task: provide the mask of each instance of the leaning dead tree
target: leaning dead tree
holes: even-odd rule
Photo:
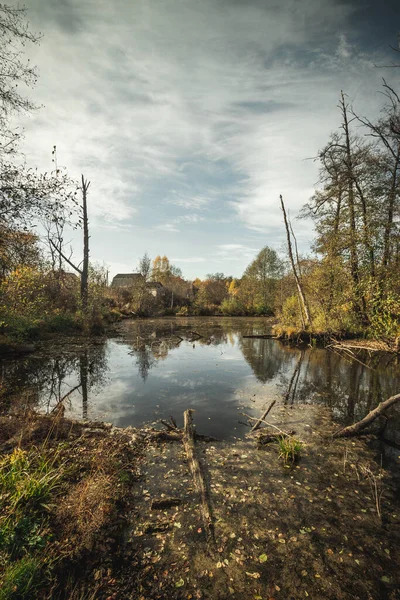
[[[386,410],[396,403],[400,401],[400,393],[391,397],[385,401],[380,403],[375,409],[371,411],[361,420],[351,425],[340,430],[333,434],[333,437],[348,437],[356,435],[361,432],[374,422],[378,417],[384,414]]]
[[[82,184],[81,188],[82,192],[82,217],[83,239],[83,261],[77,265],[72,262],[71,259],[67,257],[63,251],[61,242],[56,244],[53,239],[50,239],[50,243],[60,256],[79,274],[80,280],[80,294],[83,310],[86,311],[88,304],[88,284],[89,262],[89,231],[88,224],[87,201],[87,193],[90,185],[89,181],[85,180],[83,174],[81,177]]]
[[[310,313],[303,289],[299,274],[297,271],[296,266],[293,255],[290,232],[289,224],[282,195],[280,195],[280,199],[284,220],[286,231],[289,257],[293,273],[295,279],[298,292],[299,301],[300,305],[300,310],[301,318],[303,323],[303,327],[305,328],[311,325]]]

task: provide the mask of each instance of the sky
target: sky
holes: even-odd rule
[[[58,161],[74,178],[83,173],[91,182],[89,197],[91,260],[107,266],[111,273],[135,271],[141,255],[166,255],[190,280],[216,271],[239,277],[265,244],[283,253],[285,234],[278,198],[282,193],[302,252],[309,254],[313,239],[312,223],[296,217],[313,192],[318,181],[318,165],[314,158],[341,123],[337,103],[342,89],[359,113],[374,119],[383,101],[379,91],[383,76],[392,81],[396,72],[379,68],[397,58],[389,46],[396,46],[400,23],[400,4],[395,0],[133,0],[25,0],[31,29],[43,33],[40,45],[26,49],[29,59],[38,66],[39,82],[29,95],[41,108],[23,119],[25,138],[23,145],[28,164],[51,171],[52,148],[56,144]],[[79,233],[71,234],[71,243],[79,256]]]

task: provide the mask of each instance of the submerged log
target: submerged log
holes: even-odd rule
[[[195,488],[200,497],[200,510],[206,534],[207,540],[210,544],[214,544],[214,532],[209,496],[206,484],[202,471],[201,466],[196,454],[195,445],[195,434],[192,416],[192,409],[189,409],[184,412],[184,431],[182,439],[188,462],[189,468],[193,478]]]
[[[391,397],[385,401],[380,403],[375,409],[371,411],[361,420],[357,422],[334,433],[332,437],[336,438],[339,437],[349,437],[357,434],[361,432],[372,423],[380,416],[390,407],[399,401],[400,401],[400,393]]]

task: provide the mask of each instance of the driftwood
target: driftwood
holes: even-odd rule
[[[177,506],[182,503],[181,502],[181,498],[171,497],[169,498],[154,499],[151,503],[151,509],[154,510],[163,510],[172,507]]]
[[[245,413],[240,413],[244,416],[253,421],[260,421],[268,426],[273,428],[278,431],[280,435],[287,436],[288,436],[292,435],[296,433],[295,431],[289,432],[280,429],[280,428],[273,424],[268,422],[263,419],[257,419],[248,415]]]
[[[271,410],[275,404],[277,400],[273,400],[269,407],[265,411],[263,414],[258,420],[253,427],[252,426],[251,432],[253,432],[260,428],[261,425],[264,420]]]
[[[192,409],[189,409],[184,412],[184,423],[183,444],[186,454],[189,466],[193,479],[195,488],[200,497],[200,510],[206,534],[207,540],[212,546],[214,543],[214,533],[213,524],[208,492],[205,480],[202,471],[200,463],[196,455],[195,444],[195,434],[192,416]]]
[[[164,441],[182,441],[184,431],[178,427],[174,418],[171,416],[169,416],[170,421],[162,419],[159,421],[167,428],[168,432],[160,431],[156,431],[151,434],[154,439]],[[219,440],[212,436],[203,435],[198,433],[194,431],[194,436],[196,440],[208,442],[215,442]]]
[[[357,434],[361,432],[373,422],[380,416],[390,407],[396,403],[400,401],[400,393],[391,397],[385,401],[380,403],[375,409],[371,411],[361,420],[357,422],[334,433],[332,437],[349,437]]]

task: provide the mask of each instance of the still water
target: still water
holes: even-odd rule
[[[360,419],[379,402],[400,391],[400,377],[398,357],[364,353],[353,357],[322,348],[293,347],[273,339],[258,339],[244,336],[270,333],[269,321],[261,318],[175,318],[124,322],[120,336],[88,344],[74,341],[48,346],[28,358],[2,362],[2,384],[8,392],[17,392],[45,412],[51,411],[60,399],[68,394],[64,401],[67,417],[110,421],[119,426],[139,426],[173,415],[179,424],[184,410],[190,407],[196,409],[195,420],[199,431],[223,439],[242,435],[247,428],[239,422],[247,420],[241,413],[258,416],[266,405],[274,399],[284,404],[299,405],[306,403],[322,404],[331,408],[334,419],[344,423]]]

